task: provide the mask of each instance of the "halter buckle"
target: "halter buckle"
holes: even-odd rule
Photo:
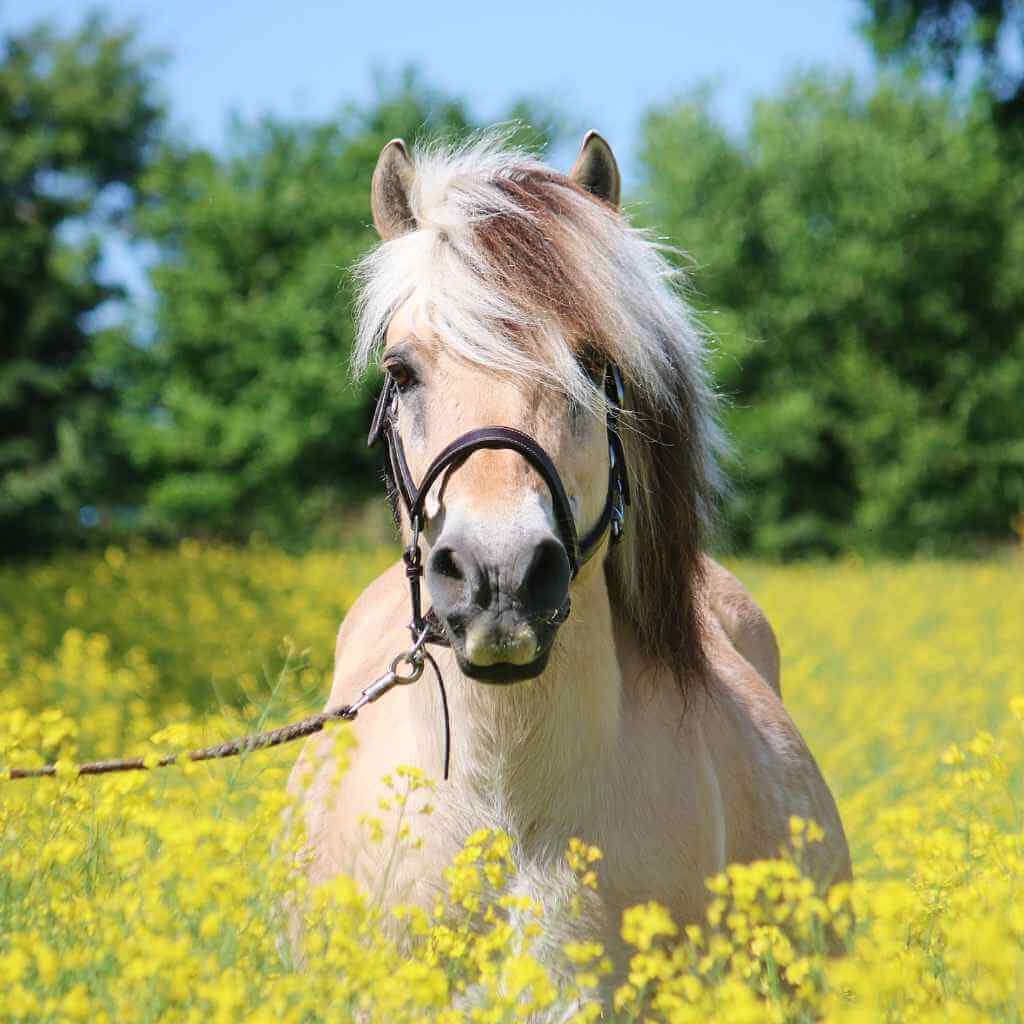
[[[404,549],[402,557],[409,586],[412,617],[409,627],[415,642],[412,653],[416,653],[426,637],[426,631],[422,611],[420,583],[423,573],[422,553],[419,543],[421,526],[419,514],[412,514],[411,519],[411,527],[412,533],[410,545]]]
[[[610,519],[611,543],[617,543],[624,534],[625,524],[625,498],[621,476],[616,472]],[[612,452],[612,464],[614,472],[615,460],[613,447]]]

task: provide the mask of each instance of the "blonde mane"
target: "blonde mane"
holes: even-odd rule
[[[475,364],[556,388],[596,413],[603,412],[604,394],[586,370],[594,361],[613,360],[620,368],[628,388],[624,439],[633,489],[626,539],[610,555],[607,572],[612,599],[629,620],[643,648],[683,681],[701,677],[705,668],[700,617],[695,593],[701,582],[701,551],[713,519],[720,482],[716,458],[723,444],[716,420],[716,399],[704,366],[706,338],[680,292],[678,272],[665,256],[670,251],[611,208],[524,151],[506,146],[503,134],[488,133],[460,145],[430,145],[414,150],[415,178],[409,199],[417,229],[375,247],[357,266],[360,289],[354,369],[360,373],[376,358],[388,323],[401,304],[412,300],[420,317],[453,352]]]

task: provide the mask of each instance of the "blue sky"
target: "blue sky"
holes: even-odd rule
[[[862,7],[858,0],[788,0],[769,4],[752,0],[633,0],[520,0],[500,5],[481,0],[323,2],[319,0],[111,0],[103,6],[118,20],[138,23],[144,42],[166,51],[170,59],[162,75],[175,125],[197,142],[220,147],[230,113],[327,116],[345,101],[372,96],[374,71],[395,72],[411,61],[421,67],[428,81],[468,99],[476,117],[496,120],[513,99],[524,95],[556,101],[585,127],[595,127],[609,139],[623,164],[628,192],[640,115],[650,106],[709,82],[716,87],[717,109],[730,127],[742,127],[754,97],[774,92],[797,69],[820,66],[866,74],[872,62],[854,27]],[[83,0],[0,0],[0,31],[18,30],[44,17],[71,28],[96,4]],[[113,241],[107,249],[107,274],[125,280],[138,297],[145,291],[139,258]]]
[[[411,60],[423,68],[429,80],[471,100],[477,115],[494,119],[513,97],[524,94],[557,99],[583,122],[602,131],[628,162],[641,112],[650,105],[709,81],[719,86],[719,110],[731,125],[742,124],[752,97],[774,91],[791,71],[816,64],[865,72],[871,63],[854,27],[862,5],[855,0],[786,0],[777,4],[747,0],[631,2],[627,0],[521,0],[497,5],[483,0],[341,2],[258,0],[114,0],[104,5],[116,18],[137,21],[147,42],[166,50],[172,59],[163,76],[177,123],[199,141],[214,145],[221,142],[228,112],[326,115],[345,100],[370,96],[374,68],[392,72]],[[10,31],[44,16],[72,26],[95,4],[78,0],[0,0],[0,25]]]

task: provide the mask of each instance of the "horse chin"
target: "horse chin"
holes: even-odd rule
[[[501,662],[485,665],[477,665],[467,660],[461,649],[453,644],[453,649],[461,672],[475,681],[493,685],[507,685],[534,679],[541,675],[547,666],[551,650],[551,644],[546,645],[538,657],[526,664],[519,664],[508,662]]]

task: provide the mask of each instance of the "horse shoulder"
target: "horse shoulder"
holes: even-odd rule
[[[344,617],[336,639],[333,681],[329,702],[331,706],[353,701],[365,686],[380,675],[394,656],[409,646],[408,620],[410,615],[408,589],[402,562],[396,561],[365,588]]]
[[[707,605],[718,620],[734,648],[760,675],[774,692],[781,698],[779,649],[775,633],[766,615],[741,582],[730,572],[710,557],[704,556]]]
[[[393,656],[408,639],[408,632],[401,626],[409,612],[402,603],[405,598],[403,566],[398,562],[387,569],[362,591],[343,619],[337,636],[332,688],[324,708],[332,708],[354,701],[364,687],[380,674]],[[318,788],[310,785],[310,776],[329,759],[330,737],[325,733],[319,733],[306,740],[291,773],[288,786],[293,795],[301,795],[307,803],[318,798]]]
[[[324,881],[341,870],[350,871],[354,863],[348,842],[352,817],[357,814],[368,780],[357,777],[367,758],[361,754],[364,746],[375,749],[376,734],[383,726],[372,713],[364,724],[360,716],[360,746],[350,755],[344,800],[338,800],[338,775],[334,731],[324,731],[309,737],[304,743],[288,780],[288,791],[301,809],[312,854],[306,870],[312,882]],[[384,671],[393,656],[409,644],[407,591],[403,569],[400,562],[387,569],[362,592],[343,619],[337,636],[333,682],[326,708],[351,703],[365,687]],[[373,781],[379,781],[379,771]]]
[[[777,694],[726,637],[724,627],[717,629],[711,624],[709,650],[712,669],[702,723],[728,814],[728,860],[747,861],[777,856],[789,840],[789,819],[794,816],[817,823],[825,832],[825,840],[808,848],[805,868],[824,883],[850,877],[851,869],[846,839],[835,801],[813,756]]]

